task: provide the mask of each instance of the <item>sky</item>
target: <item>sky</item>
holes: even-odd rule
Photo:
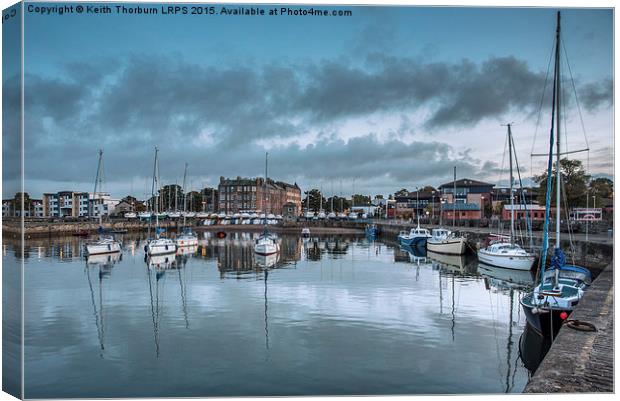
[[[99,148],[104,150],[104,189],[119,199],[129,193],[143,199],[150,192],[154,147],[159,146],[162,183],[182,183],[185,162],[189,164],[188,187],[216,186],[220,177],[254,177],[264,174],[265,152],[269,152],[269,177],[309,188],[322,188],[325,194],[392,194],[400,189],[451,182],[455,165],[458,178],[472,178],[500,185],[507,185],[506,126],[510,121],[523,178],[542,173],[547,161],[529,154],[546,152],[550,119],[550,77],[547,73],[556,27],[556,8],[515,8],[359,6],[325,7],[320,9],[352,10],[352,17],[286,16],[158,15],[88,14],[43,15],[26,11],[24,19],[25,111],[25,189],[33,196],[64,190],[93,191]],[[595,176],[613,176],[613,13],[611,9],[562,8],[564,89],[564,150],[577,150],[589,146],[591,152],[577,155]],[[18,96],[14,67],[3,62],[3,114],[15,116]],[[4,138],[3,198],[15,193],[13,141]],[[17,131],[15,119],[4,119],[4,132]]]

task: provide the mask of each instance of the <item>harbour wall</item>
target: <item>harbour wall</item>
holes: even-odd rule
[[[596,331],[578,331],[565,325],[561,328],[550,349],[525,388],[523,393],[592,393],[596,392],[609,393],[614,392],[614,305],[613,264],[609,264],[598,276],[570,315],[570,319],[591,323],[595,326]]]

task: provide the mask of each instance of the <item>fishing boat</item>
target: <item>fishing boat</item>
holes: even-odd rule
[[[192,247],[198,245],[198,239],[196,235],[192,232],[191,227],[186,227],[186,218],[192,216],[188,216],[187,210],[186,180],[188,163],[185,163],[185,167],[183,181],[183,191],[184,195],[183,214],[182,212],[183,220],[182,231],[181,235],[177,236],[175,243],[176,243],[177,247]]]
[[[263,214],[264,224],[264,230],[262,234],[256,239],[254,246],[254,251],[256,254],[266,256],[275,254],[280,252],[280,246],[276,238],[268,231],[267,226],[267,217],[266,213]],[[265,187],[265,194],[267,194],[266,186],[267,182],[268,174],[268,153],[266,153],[265,166],[265,179],[264,183]],[[265,204],[267,204],[268,202],[267,198]]]
[[[417,226],[409,231],[401,231],[397,237],[398,242],[402,245],[411,246],[425,246],[428,238],[432,237],[430,232],[426,229],[420,227],[419,214],[420,213],[416,213],[417,217]],[[416,205],[418,205],[419,197],[419,190],[416,190],[416,194],[417,200]]]
[[[451,255],[463,255],[466,251],[466,238],[462,236],[458,236],[450,230],[449,230],[442,227],[432,230],[431,237],[427,239],[427,250],[435,253]],[[455,227],[455,218],[456,214],[454,206],[456,203],[456,198],[454,197],[456,194],[456,167],[454,167],[453,196],[452,205],[453,203],[453,219],[452,226]],[[441,219],[443,212],[440,215],[440,227],[441,225]]]
[[[165,231],[159,227],[158,199],[159,197],[159,181],[158,152],[158,148],[155,146],[155,156],[153,174],[152,190],[151,193],[155,197],[154,208],[154,214],[156,219],[155,238],[149,240],[145,246],[145,251],[148,256],[164,255],[176,252],[177,246],[171,239],[159,236]],[[158,192],[155,192],[156,188]]]
[[[488,246],[478,250],[477,255],[479,260],[485,264],[505,268],[530,271],[535,263],[535,255],[527,251],[515,242],[515,226],[513,184],[514,180],[513,175],[513,139],[511,129],[511,124],[507,124],[507,129],[510,172],[509,178],[510,182],[510,195],[511,217],[510,234],[506,241],[506,237],[498,237],[490,242]]]
[[[408,233],[406,230],[400,232],[397,238],[398,242],[402,245],[410,246],[415,245],[423,246],[426,245],[427,240],[432,237],[431,233],[427,229],[421,228],[420,229],[419,224],[416,228],[412,228]]]
[[[450,230],[442,228],[435,229],[432,229],[431,237],[428,238],[426,242],[428,251],[441,254],[452,255],[461,255],[465,254],[466,248],[466,239],[463,237],[457,236]]]
[[[365,233],[368,238],[373,238],[373,239],[377,237],[379,232],[378,228],[376,224],[367,224],[365,228]]]
[[[117,240],[112,236],[106,233],[102,226],[102,218],[103,210],[100,208],[97,213],[99,222],[99,231],[100,235],[98,241],[90,242],[85,245],[87,254],[91,255],[112,253],[121,252],[121,242]],[[97,203],[98,198],[96,197],[102,192],[103,174],[103,150],[99,150],[99,156],[98,165],[95,182],[95,186],[93,194],[93,203],[91,211],[97,206],[101,204],[101,198],[99,198],[100,203]]]
[[[550,335],[552,340],[561,326],[584,295],[592,281],[591,271],[583,267],[566,263],[566,257],[560,247],[561,234],[560,230],[561,214],[561,187],[560,140],[561,136],[560,129],[562,120],[560,100],[561,90],[560,68],[561,64],[560,51],[562,46],[560,38],[560,12],[558,12],[555,45],[555,59],[550,136],[547,169],[546,198],[545,219],[543,229],[543,240],[539,273],[539,279],[532,292],[523,297],[520,301],[529,324],[543,336]],[[553,159],[555,155],[556,163],[555,175],[556,197],[556,241],[551,259],[550,267],[546,267],[547,253],[549,246],[549,230],[553,167]],[[557,149],[554,155],[554,141]]]

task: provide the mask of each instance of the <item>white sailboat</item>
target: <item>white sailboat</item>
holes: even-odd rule
[[[500,239],[491,242],[487,247],[479,249],[477,253],[478,259],[485,264],[504,268],[520,270],[531,270],[535,260],[535,255],[527,251],[515,242],[514,214],[513,175],[512,161],[513,143],[511,128],[511,124],[507,124],[508,130],[508,143],[510,171],[510,194],[511,216],[510,236],[508,241]]]
[[[432,236],[427,239],[427,251],[441,254],[456,255],[463,255],[466,251],[466,238],[462,236],[457,236],[450,230],[441,227],[432,230]],[[455,224],[455,217],[456,213],[454,205],[456,204],[456,168],[455,166],[454,171],[453,209],[453,227]]]
[[[104,231],[102,225],[102,216],[103,210],[99,207],[98,214],[100,236],[98,241],[85,244],[87,254],[91,255],[112,253],[121,252],[121,242],[115,239],[110,235],[104,235]],[[94,210],[96,206],[102,206],[97,203],[97,195],[101,192],[102,188],[101,188],[103,180],[103,150],[99,150],[99,156],[98,165],[95,182],[95,186],[93,196],[93,205],[91,210]]]
[[[159,227],[159,215],[158,211],[159,185],[158,172],[159,174],[158,159],[158,149],[156,146],[155,151],[155,157],[153,173],[152,193],[155,197],[154,206],[154,213],[156,220],[156,225],[155,238],[148,240],[145,250],[149,256],[163,255],[171,253],[175,253],[177,248],[175,243],[170,238],[160,237],[161,231]],[[158,193],[154,193],[156,189]]]
[[[259,255],[272,255],[280,252],[280,248],[279,244],[276,239],[267,229],[267,217],[265,214],[264,221],[264,230],[263,232],[256,241],[254,247],[254,252]],[[267,184],[268,168],[268,153],[266,153],[265,176],[265,194],[267,194],[267,190],[266,188]]]

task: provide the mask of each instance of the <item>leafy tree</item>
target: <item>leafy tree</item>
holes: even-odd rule
[[[596,178],[590,182],[589,188],[590,192],[590,196],[596,196],[597,199],[609,199],[613,197],[613,181],[607,178]]]
[[[325,211],[328,207],[327,200],[321,196],[319,189],[313,189],[309,191],[310,202],[309,203],[310,211],[315,212],[319,212],[321,204],[321,198],[322,200],[323,208]],[[308,204],[308,193],[307,191],[303,193],[307,196],[303,200],[302,208],[305,209]]]
[[[367,206],[371,204],[371,200],[370,196],[356,194],[352,196],[354,201],[353,204],[356,206]]]
[[[162,210],[175,210],[175,205],[177,210],[183,210],[183,203],[184,195],[182,187],[176,184],[172,185],[166,185],[161,188],[160,192],[160,205],[162,205]],[[176,202],[174,201],[176,196]],[[189,211],[189,205],[188,208]]]
[[[407,189],[403,188],[398,191],[394,193],[394,197],[403,197],[408,196],[409,192]]]
[[[432,186],[426,186],[422,188],[421,187],[420,192],[423,192],[430,193],[434,192],[438,193],[438,190]]]
[[[350,201],[342,197],[337,196],[329,197],[326,201],[327,203],[324,209],[331,210],[332,201],[333,197],[333,205],[334,212],[339,213],[349,209],[351,205]]]
[[[566,200],[569,207],[582,207],[586,205],[586,196],[587,184],[589,177],[585,172],[581,161],[564,158],[560,160],[560,171],[562,179],[563,192],[566,194]],[[547,172],[546,171],[539,175],[534,177],[534,181],[539,184],[539,189],[538,200],[540,205],[545,205],[546,199]],[[553,171],[552,193],[551,200],[551,206],[555,208],[555,193],[556,187],[555,178],[556,166],[554,166]]]

